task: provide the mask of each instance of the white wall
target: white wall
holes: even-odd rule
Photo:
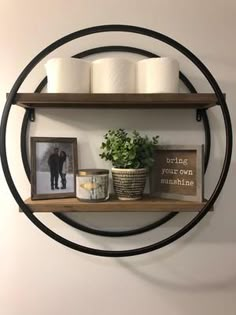
[[[190,233],[170,246],[153,253],[136,257],[115,259],[95,257],[76,252],[57,243],[39,231],[24,215],[18,212],[18,206],[11,195],[1,172],[0,180],[1,190],[0,223],[0,314],[5,315],[35,315],[114,314],[217,315],[236,315],[236,248],[234,192],[235,160],[234,154],[229,176],[215,207],[215,211],[206,218]],[[1,110],[4,105],[5,97],[22,69],[40,50],[62,36],[82,28],[95,25],[112,23],[131,24],[150,28],[174,38],[194,52],[213,73],[227,97],[229,109],[235,124],[235,104],[236,62],[235,23],[236,1],[183,1],[160,1],[156,0],[142,1],[107,0],[93,1],[57,1],[1,0],[0,5],[0,92]],[[109,112],[91,111],[39,110],[36,123],[31,124],[30,136],[78,136],[80,165],[84,167],[97,166],[108,166],[97,158],[103,133],[110,127],[137,128],[150,134],[158,133],[161,137],[161,143],[202,143],[204,138],[201,124],[195,122],[194,112],[146,111],[121,111]],[[200,92],[212,91],[198,70],[182,56],[174,50],[143,36],[118,33],[94,35],[68,45],[52,55],[68,55],[103,44],[129,44],[161,54],[176,56],[179,60],[183,71],[192,81]],[[75,231],[49,214],[39,216],[48,226],[62,235],[86,245],[109,249],[123,249],[137,247],[157,241],[175,231],[192,218],[192,215],[182,214],[158,230],[135,237],[116,239],[96,237]],[[30,190],[20,159],[19,142],[19,130],[23,113],[22,109],[14,108],[11,112],[7,137],[9,162],[14,179],[23,199],[29,196]],[[222,164],[224,144],[224,130],[219,109],[211,109],[209,113],[211,126],[214,133],[211,159],[205,180],[207,197],[213,191]],[[80,222],[103,228],[124,228],[138,226],[153,220],[157,214],[140,214],[134,215],[79,215]],[[20,91],[32,92],[44,75],[43,62],[25,81]]]

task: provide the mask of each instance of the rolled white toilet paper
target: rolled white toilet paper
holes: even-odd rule
[[[136,63],[136,89],[137,93],[179,93],[179,66],[178,62],[174,59],[167,57],[159,57],[161,58],[156,58],[142,59]]]
[[[45,65],[47,76],[48,83],[47,84],[47,91],[50,93],[90,93],[90,63],[84,60],[72,58],[54,58],[47,61]]]
[[[135,93],[135,83],[136,69],[135,62],[127,59],[114,57],[109,57],[111,58],[106,58],[98,59],[92,62],[91,83],[91,89],[92,93]]]

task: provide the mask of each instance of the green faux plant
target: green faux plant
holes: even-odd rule
[[[154,161],[153,156],[154,150],[158,143],[159,136],[155,136],[150,139],[146,136],[141,136],[138,131],[133,131],[130,136],[124,129],[112,129],[107,132],[104,136],[105,141],[102,143],[101,148],[102,152],[99,156],[103,159],[111,161],[113,166],[117,168],[131,168],[135,169],[142,168],[148,168],[152,166]]]

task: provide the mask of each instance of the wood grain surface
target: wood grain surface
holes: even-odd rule
[[[132,201],[120,201],[113,196],[111,196],[109,200],[104,202],[95,203],[87,202],[82,202],[75,198],[54,199],[48,200],[32,200],[29,198],[24,202],[30,207],[33,212],[165,212],[174,211],[189,212],[200,211],[203,206],[204,206],[205,202],[200,203],[188,201],[173,200],[163,199],[153,197],[145,196],[142,200]]]

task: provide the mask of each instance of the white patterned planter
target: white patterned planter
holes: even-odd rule
[[[146,168],[136,169],[128,169],[112,168],[112,174],[114,190],[119,200],[137,200],[142,198],[146,181],[147,175],[148,172]]]

